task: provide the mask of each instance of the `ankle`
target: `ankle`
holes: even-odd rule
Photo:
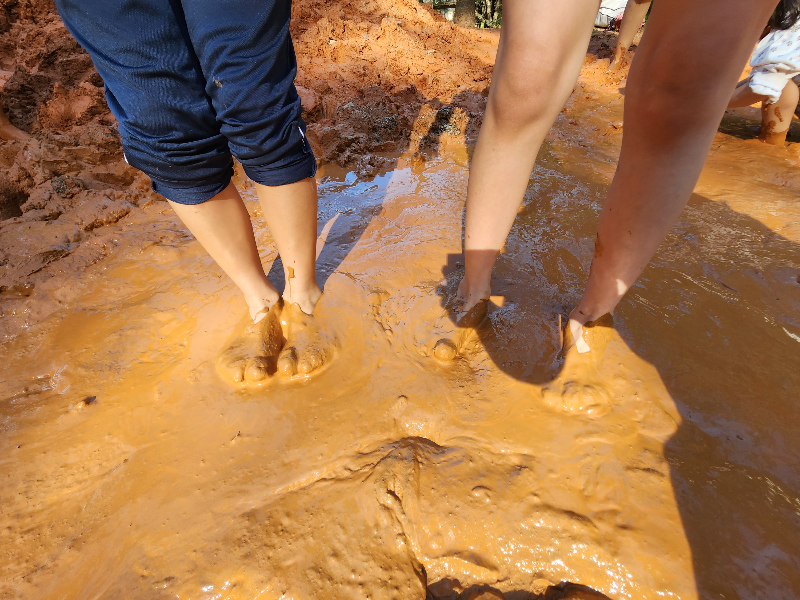
[[[245,299],[251,318],[256,322],[268,312],[271,307],[280,299],[280,295],[275,291],[267,291],[260,294],[246,294]]]
[[[314,309],[322,294],[322,292],[315,281],[312,286],[305,286],[300,290],[294,284],[290,287],[288,284],[283,294],[284,303],[292,304],[298,304],[303,312],[307,314],[313,314]]]
[[[582,299],[580,303],[570,312],[569,319],[574,321],[582,325],[595,321],[606,314],[612,311],[599,305],[587,302]]]
[[[458,292],[465,300],[475,302],[487,298],[491,295],[491,290],[490,283],[487,281],[474,282],[465,277],[459,285]]]

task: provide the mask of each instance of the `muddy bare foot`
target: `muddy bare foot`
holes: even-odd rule
[[[611,60],[608,68],[609,72],[614,73],[619,71],[624,65],[626,61],[626,51],[620,48],[616,48],[612,60]]]
[[[278,357],[284,345],[284,338],[281,322],[283,303],[279,300],[267,311],[265,316],[255,315],[258,322],[254,323],[254,316],[247,315],[228,342],[225,348],[218,356],[215,363],[218,374],[227,381],[239,386],[258,385],[276,372]]]
[[[462,350],[475,331],[487,318],[489,303],[489,297],[477,298],[468,298],[459,291],[446,300],[444,307],[446,312],[434,324],[434,334],[425,348],[421,349],[424,354],[431,355],[441,362],[448,363],[454,360]]]
[[[608,344],[613,327],[613,319],[609,313],[597,320],[586,324],[581,329],[570,327],[572,321],[561,327],[563,368],[554,380],[542,388],[542,399],[552,408],[569,413],[582,414],[596,418],[607,414],[611,409],[611,395],[602,383],[604,379],[598,371],[598,364]]]
[[[320,370],[332,361],[338,345],[338,341],[323,330],[318,320],[312,315],[305,313],[297,303],[287,304],[282,311],[280,322],[286,342],[277,362],[277,369],[279,377],[290,378],[306,377]]]

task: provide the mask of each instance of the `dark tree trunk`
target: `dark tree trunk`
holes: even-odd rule
[[[475,16],[475,12],[476,0],[457,0],[454,13],[453,22],[458,25],[464,27],[475,27],[476,23]]]

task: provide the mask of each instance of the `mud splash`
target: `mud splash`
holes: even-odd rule
[[[342,53],[332,65],[354,62],[337,74],[319,75],[333,91],[313,88],[315,58],[305,64],[314,142],[327,159],[320,172],[320,270],[326,290],[319,317],[342,344],[336,362],[313,378],[237,390],[219,378],[213,361],[246,310],[235,289],[164,204],[125,174],[113,186],[85,174],[115,172],[114,145],[94,164],[62,139],[52,143],[50,159],[25,164],[57,169],[31,189],[25,214],[2,224],[3,248],[32,248],[6,261],[1,302],[6,340],[0,350],[0,598],[10,598],[394,598],[471,599],[800,597],[800,441],[800,212],[797,150],[767,147],[751,137],[748,111],[727,115],[694,197],[658,254],[614,316],[613,329],[599,328],[600,362],[560,356],[557,318],[576,303],[594,250],[596,221],[620,148],[624,75],[607,76],[608,42],[595,37],[580,82],[539,156],[520,214],[495,270],[490,323],[468,340],[465,355],[446,367],[420,352],[463,265],[460,236],[471,139],[480,121],[482,94],[422,79],[410,90],[403,64],[428,55],[424,45],[391,61],[397,86],[347,91],[349,68],[372,78],[362,54]],[[365,38],[351,22],[375,22],[387,35],[406,36],[420,15],[351,18],[360,3],[346,3],[345,28],[319,45],[322,53]],[[279,288],[283,271],[251,186],[239,179],[271,277]],[[315,5],[300,2],[303,28],[324,17],[304,18]],[[44,144],[33,124],[29,144]],[[336,135],[349,131],[351,139],[339,148]],[[88,137],[83,148],[101,148]]]

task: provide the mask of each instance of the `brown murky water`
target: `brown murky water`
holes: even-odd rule
[[[617,96],[578,93],[540,154],[522,209],[495,272],[491,327],[478,332],[464,358],[446,369],[415,350],[441,314],[440,293],[456,281],[462,267],[460,233],[469,154],[460,140],[443,136],[427,162],[406,156],[393,159],[394,168],[367,181],[330,167],[320,172],[321,226],[330,225],[319,263],[326,290],[319,315],[342,343],[334,364],[308,381],[268,383],[254,390],[236,390],[217,378],[212,360],[246,309],[233,286],[161,202],[112,225],[116,251],[80,276],[80,295],[3,348],[0,414],[0,598],[199,598],[204,599],[457,598],[489,586],[516,600],[542,593],[551,597],[600,597],[556,584],[573,581],[613,598],[796,598],[800,596],[800,181],[797,153],[720,134],[694,197],[652,264],[619,307],[598,363],[558,356],[557,316],[576,302],[592,255],[594,228],[620,145],[621,102]],[[259,216],[253,190],[246,190],[265,261],[279,278],[274,245]]]

